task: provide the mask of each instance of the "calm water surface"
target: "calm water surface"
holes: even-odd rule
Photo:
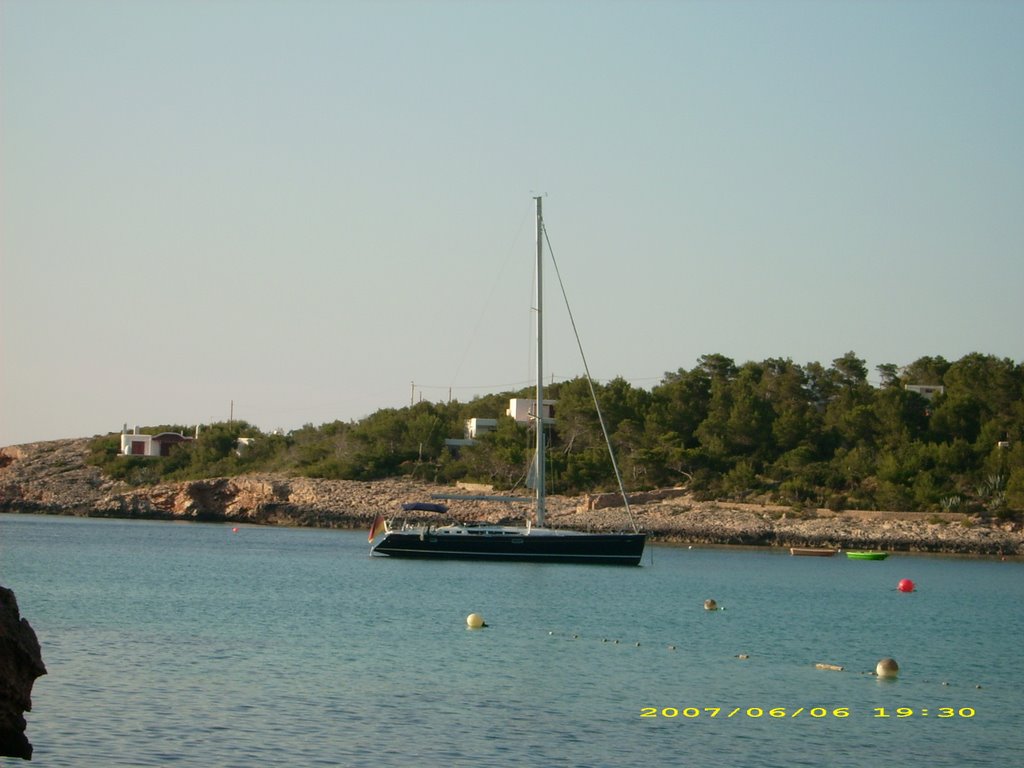
[[[954,766],[1022,765],[1024,564],[992,560],[894,556],[881,563],[802,557],[764,550],[653,548],[640,568],[404,561],[369,557],[365,533],[225,526],[0,515],[0,582],[16,591],[21,609],[40,637],[49,674],[36,682],[28,731],[39,766],[507,766]],[[882,682],[867,673],[886,655],[900,661],[900,679]],[[478,632],[464,629],[467,613],[480,612],[491,626]],[[894,589],[901,577],[914,579],[919,591],[906,595]],[[843,665],[844,672],[817,671],[815,661]],[[709,596],[726,609],[709,614],[701,606]]]

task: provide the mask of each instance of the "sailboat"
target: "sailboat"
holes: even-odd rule
[[[536,198],[536,397],[531,415],[535,428],[535,457],[531,471],[535,493],[533,499],[536,524],[528,520],[525,526],[481,524],[450,524],[436,527],[422,524],[394,525],[378,516],[370,530],[370,543],[383,531],[383,537],[371,550],[372,554],[411,558],[458,559],[499,561],[638,565],[643,554],[646,536],[633,525],[633,532],[613,533],[594,533],[545,527],[545,460],[543,358],[543,284],[542,277],[544,230],[541,196]],[[446,506],[433,503],[404,504],[405,511],[447,511]]]

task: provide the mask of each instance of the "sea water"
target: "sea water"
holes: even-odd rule
[[[880,562],[790,556],[783,551],[649,546],[641,567],[414,561],[370,557],[364,532],[0,515],[0,582],[15,591],[23,614],[38,635],[49,674],[36,680],[27,731],[39,766],[725,766],[1005,766],[1022,764],[1024,565],[1013,561],[897,555]],[[884,656],[899,661],[899,678],[883,681],[870,673]],[[469,631],[464,618],[474,611],[490,626]],[[913,594],[895,589],[903,577],[917,583]],[[844,671],[816,669],[816,662],[842,666]],[[703,610],[709,597],[723,610]]]

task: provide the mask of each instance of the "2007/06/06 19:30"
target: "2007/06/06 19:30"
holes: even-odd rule
[[[641,707],[640,718],[675,718],[694,719],[700,717],[716,718],[720,717],[731,718],[736,716],[750,718],[759,718],[766,717],[778,719],[799,717],[804,716],[817,719],[833,717],[842,719],[851,716],[850,707],[837,707],[833,708],[819,707],[788,709],[784,707],[778,707],[766,709],[758,707],[724,709],[720,707],[687,707],[683,708],[667,707]],[[891,709],[883,707],[876,707],[871,710],[874,718],[894,718],[901,719],[933,716],[940,719],[962,718],[967,719],[975,716],[976,710],[970,707],[954,708],[950,707],[922,708],[899,707]]]

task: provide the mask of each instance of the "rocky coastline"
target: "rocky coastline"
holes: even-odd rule
[[[367,529],[378,512],[391,517],[403,502],[425,500],[431,496],[472,492],[399,478],[372,482],[341,481],[263,474],[137,487],[111,480],[85,461],[90,440],[83,438],[0,448],[0,512],[136,519],[188,520],[201,522]],[[825,510],[697,500],[683,488],[637,493],[630,500],[632,514],[652,541],[683,544],[812,547],[1005,556],[1024,556],[1024,526],[1017,520],[993,520],[956,513],[923,513]],[[548,522],[551,526],[584,530],[622,530],[629,525],[620,501],[609,495],[575,497],[557,496],[548,498]],[[530,511],[530,504],[450,500],[450,517],[464,521],[521,522]]]

